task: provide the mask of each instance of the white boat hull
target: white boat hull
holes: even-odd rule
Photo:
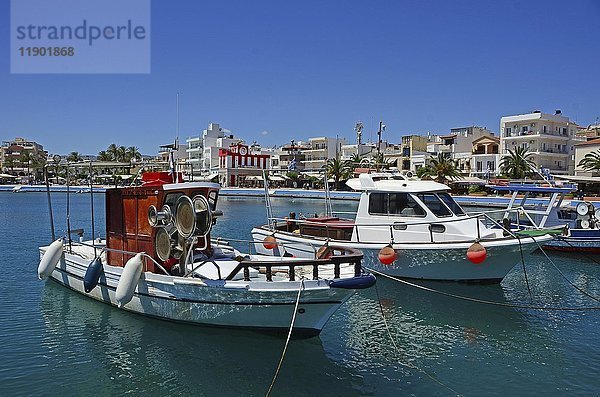
[[[209,326],[247,328],[262,330],[289,330],[299,288],[303,288],[294,327],[294,333],[309,336],[318,334],[336,309],[353,294],[353,290],[330,288],[326,280],[304,280],[304,285],[299,281],[293,282],[287,281],[284,288],[279,288],[277,284],[285,284],[275,281],[241,281],[203,280],[147,273],[143,273],[132,298],[122,309],[135,313],[167,320]],[[87,261],[78,256],[66,253],[50,276],[54,281],[82,294],[117,307],[115,293],[123,268],[104,265],[104,272],[95,288],[89,293],[85,293],[83,281],[88,265]]]
[[[427,243],[393,244],[394,249],[399,253],[396,261],[390,265],[382,265],[378,259],[378,252],[388,243],[369,243],[343,242],[335,240],[329,240],[330,244],[340,245],[361,250],[364,254],[363,265],[366,269],[373,269],[390,276],[404,278],[445,281],[500,282],[511,270],[515,265],[521,262],[521,248],[524,258],[539,247],[537,243],[543,243],[550,240],[552,236],[539,236],[534,242],[531,238],[525,237],[521,238],[521,247],[515,239],[501,239],[479,242],[487,249],[487,256],[484,262],[477,264],[470,262],[466,256],[466,251],[473,242],[457,243]],[[277,231],[274,235],[278,243],[283,244],[282,250],[297,256],[310,257],[315,254],[304,249],[296,249],[303,244],[311,244],[315,250],[324,245],[327,240]],[[268,235],[274,234],[262,228],[253,228],[252,234],[257,252],[264,253],[269,253],[260,242]]]

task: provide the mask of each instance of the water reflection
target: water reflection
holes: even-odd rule
[[[280,338],[247,331],[197,327],[140,317],[85,298],[50,281],[45,288],[40,310],[46,327],[42,343],[55,363],[64,363],[71,367],[78,367],[77,362],[85,363],[77,372],[53,370],[57,387],[69,390],[73,382],[79,383],[82,392],[87,393],[101,388],[111,394],[124,392],[211,395],[248,395],[265,394],[280,356],[284,341]],[[320,338],[306,340],[295,340],[291,342],[276,388],[288,395],[312,395],[317,388],[347,395],[354,394],[353,383],[360,383],[360,377],[340,367],[325,356]]]

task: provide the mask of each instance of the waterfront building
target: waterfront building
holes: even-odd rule
[[[314,172],[321,172],[327,164],[328,159],[337,158],[341,152],[341,146],[346,144],[346,139],[338,137],[333,138],[327,137],[316,137],[308,139],[310,148],[302,151],[305,157],[302,163],[306,171]]]
[[[19,177],[18,183],[27,183],[42,179],[42,174],[43,166],[46,162],[48,154],[44,149],[42,144],[19,137],[9,141],[4,141],[0,147],[0,173],[10,174]]]
[[[579,127],[578,131],[576,133],[577,136],[589,140],[593,139],[598,138],[600,137],[600,123],[598,119],[597,118],[595,124],[591,124],[586,127]]]
[[[485,179],[497,176],[500,158],[499,148],[500,142],[500,138],[493,136],[483,136],[472,141],[472,149],[470,163],[470,176]]]
[[[547,114],[537,110],[530,113],[502,117],[500,123],[501,138],[500,143],[501,155],[507,155],[509,149],[513,150],[519,147],[527,148],[532,155],[531,160],[535,162],[538,168],[542,167],[548,170],[550,174],[562,175],[573,174],[575,166],[574,145],[586,139],[576,134],[579,130],[579,126],[564,116],[559,109],[553,114]]]
[[[438,136],[439,135],[430,135],[427,144],[427,152],[435,156],[440,153],[448,153],[455,162],[458,170],[465,176],[471,176],[473,142],[483,137],[490,137],[495,136],[493,132],[485,127],[473,126],[466,127],[452,128],[450,134]]]
[[[407,135],[401,137],[401,158],[398,162],[398,166],[399,170],[416,172],[417,166],[417,162],[421,167],[422,165],[420,156],[427,151],[428,137],[417,135]],[[413,156],[415,156],[416,164],[413,160]]]
[[[600,152],[600,138],[596,138],[585,142],[581,142],[574,145],[575,149],[574,162],[575,166],[574,170],[575,176],[592,177],[600,177],[600,170],[586,171],[583,167],[579,166],[580,161],[588,154],[594,152]]]
[[[271,169],[283,173],[294,171],[300,172],[304,170],[305,160],[305,156],[304,151],[308,150],[312,147],[306,142],[292,140],[290,144],[284,145],[275,149],[274,150],[271,156]]]
[[[263,151],[259,146],[249,146],[241,142],[231,144],[228,148],[219,148],[218,157],[218,167],[216,170],[220,182],[222,186],[227,187],[246,185],[251,181],[263,181],[263,171],[270,170],[271,151],[267,150]],[[215,169],[210,170],[215,172]]]
[[[375,152],[376,148],[376,144],[372,143],[358,143],[356,144],[347,144],[341,145],[341,160],[346,161],[351,159],[357,155],[363,158],[370,155]]]

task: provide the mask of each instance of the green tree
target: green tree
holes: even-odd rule
[[[600,150],[586,154],[582,160],[577,164],[582,168],[587,171],[600,171]]]
[[[339,158],[333,158],[329,159],[326,165],[326,172],[327,178],[332,177],[335,183],[335,190],[339,189],[339,184],[340,180],[344,180],[349,178],[352,173],[352,169],[348,162],[340,160]]]
[[[416,174],[418,178],[422,178],[430,175],[435,174],[433,170],[430,165],[426,165],[422,167],[421,167],[416,170]]]
[[[290,171],[286,173],[286,175],[295,187],[299,187],[300,185],[301,176],[298,172],[294,171]]]
[[[126,157],[127,161],[140,160],[141,160],[142,156],[137,147],[133,146],[131,146],[126,149]]]
[[[97,160],[100,161],[111,161],[112,159],[111,155],[106,151],[101,151],[98,153]]]
[[[31,165],[30,163],[33,157],[29,151],[22,151],[20,155],[20,162],[22,167],[26,165],[27,171],[27,176],[29,176],[30,172]]]
[[[532,153],[529,153],[527,148],[523,147],[517,147],[514,151],[509,149],[508,154],[501,159],[500,164],[500,171],[510,178],[517,179],[523,179],[531,174],[536,168],[536,164],[531,159]]]
[[[82,156],[78,153],[80,152],[73,151],[66,157],[67,162],[79,162],[83,160]]]
[[[430,165],[422,168],[421,177],[429,176],[441,183],[445,183],[449,179],[458,179],[463,178],[457,168],[455,163],[451,158],[449,153],[438,153],[438,155],[430,159]]]
[[[374,154],[371,160],[371,165],[377,169],[379,169],[383,170],[388,169],[394,166],[395,160],[390,159],[386,159],[383,153],[381,152],[379,153]]]
[[[5,167],[10,169],[12,175],[14,175],[14,168],[16,164],[16,162],[13,156],[9,154],[6,158],[5,161]]]
[[[118,161],[118,148],[116,144],[112,143],[108,146],[106,152],[110,159],[109,161]]]

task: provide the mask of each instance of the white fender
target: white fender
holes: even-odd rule
[[[143,265],[142,254],[140,253],[127,261],[125,265],[118,283],[115,295],[116,300],[119,308],[128,303],[132,298],[136,287],[142,272]]]
[[[43,255],[41,260],[38,266],[38,276],[40,280],[49,277],[55,269],[63,254],[63,244],[61,239],[59,239],[50,244]]]

